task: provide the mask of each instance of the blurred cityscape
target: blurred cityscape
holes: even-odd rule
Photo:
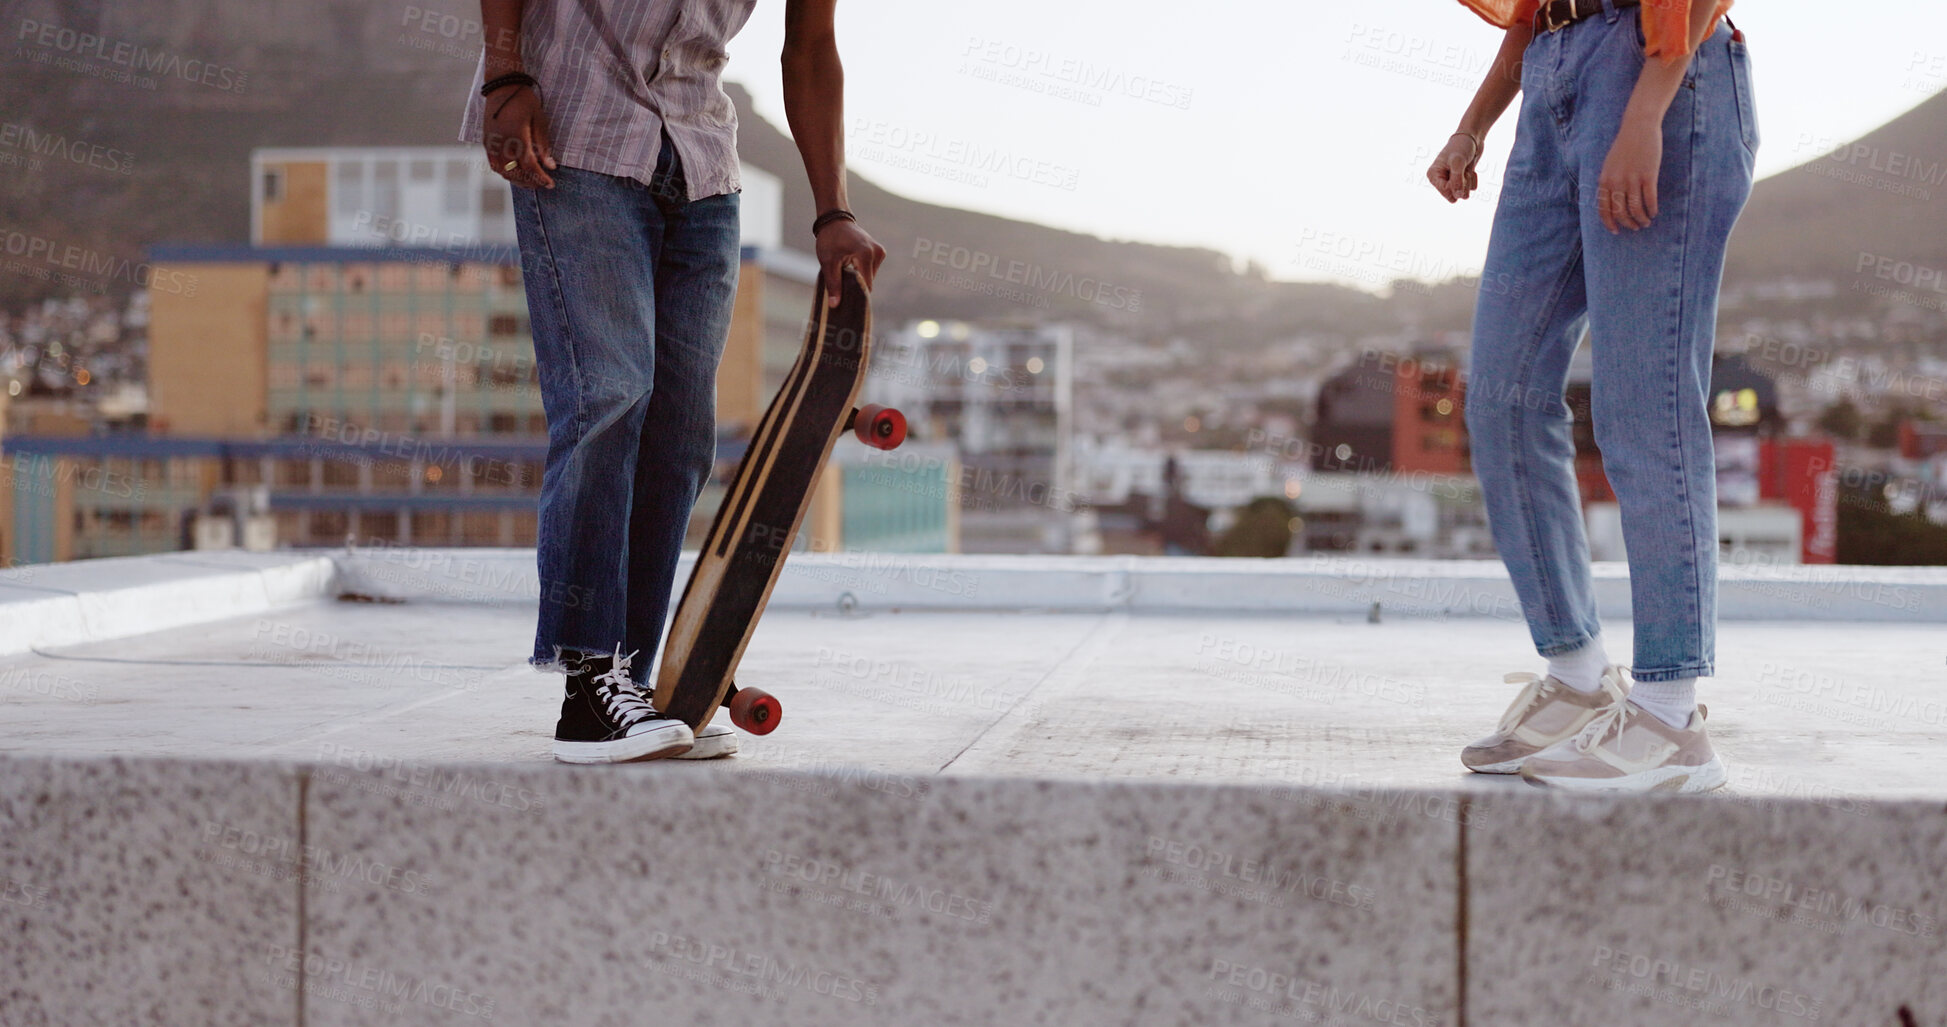
[[[532,546],[545,436],[507,189],[468,146],[257,147],[232,180],[248,184],[248,242],[145,241],[137,275],[59,276],[0,315],[0,565],[210,548],[424,545]],[[1469,280],[1392,283],[1383,295],[1318,285],[1280,294],[1285,314],[1245,317],[1235,297],[1160,300],[1136,273],[1111,278],[1100,263],[917,235],[897,240],[879,292],[876,356],[864,399],[904,409],[913,440],[890,454],[841,443],[798,545],[824,551],[1182,554],[1272,558],[1326,552],[1480,558],[1494,555],[1470,465],[1464,417]],[[1938,270],[1862,250],[1849,274],[1746,273],[1726,287],[1711,391],[1724,557],[1733,564],[1947,563],[1947,284]],[[802,186],[746,158],[742,271],[718,387],[719,475],[697,508],[693,530],[704,529],[754,423],[797,355],[812,297],[816,261],[783,241]],[[1597,559],[1623,558],[1621,527],[1589,426],[1586,344],[1569,390],[1591,546]],[[775,148],[775,130],[748,116],[749,149]]]

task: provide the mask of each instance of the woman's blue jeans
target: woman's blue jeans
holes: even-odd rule
[[[1593,424],[1606,475],[1617,497],[1629,562],[1634,636],[1633,675],[1639,681],[1665,681],[1713,674],[1718,546],[1713,445],[1707,403],[1721,273],[1728,237],[1751,189],[1757,135],[1746,46],[1724,25],[1701,44],[1663,121],[1658,215],[1648,229],[1610,234],[1597,215],[1598,178],[1645,60],[1637,9],[1618,11],[1605,3],[1605,11],[1553,32],[1539,32],[1524,53],[1520,118],[1477,298],[1466,406],[1472,454],[1497,548],[1510,573],[1534,642],[1544,656],[1584,647],[1599,629],[1576,476],[1570,412],[1563,400],[1570,364],[1585,323],[1591,336]]]
[[[694,503],[713,466],[715,451],[715,376],[729,327],[739,268],[739,197],[733,193],[686,201],[680,159],[667,140],[650,183],[564,167],[554,171],[555,189],[514,189],[515,217],[550,447],[539,502],[537,557],[540,587],[538,624],[531,663],[553,667],[562,651],[655,655],[668,607],[675,569]]]

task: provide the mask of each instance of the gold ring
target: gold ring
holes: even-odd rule
[[[519,167],[519,163],[517,160],[509,160],[502,168],[503,171],[512,171]]]

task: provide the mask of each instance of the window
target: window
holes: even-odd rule
[[[443,212],[448,215],[463,215],[469,212],[469,201],[468,190],[471,180],[468,161],[459,159],[448,159],[443,164],[444,179],[442,187]]]
[[[416,183],[432,182],[435,175],[435,162],[429,159],[416,159],[409,162],[408,169],[410,180]]]
[[[351,217],[367,207],[365,187],[365,166],[362,160],[345,160],[336,164],[334,170],[333,199],[336,213],[340,216]]]
[[[281,202],[284,197],[284,171],[280,168],[264,170],[262,181],[262,199],[265,204]]]
[[[510,313],[493,314],[489,320],[489,333],[496,336],[509,336],[519,334],[520,330],[519,318],[515,315]]]
[[[399,216],[400,190],[398,162],[381,160],[374,163],[373,172],[373,193],[369,209],[374,219],[395,219]]]
[[[480,199],[480,209],[483,219],[498,217],[507,212],[510,186],[505,182],[496,178],[482,187]]]

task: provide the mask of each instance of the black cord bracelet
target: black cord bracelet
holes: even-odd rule
[[[842,208],[835,208],[819,215],[814,221],[812,228],[812,233],[815,238],[822,229],[832,223],[839,221],[850,221],[856,223],[858,218],[850,211]]]
[[[538,86],[537,80],[523,72],[516,71],[507,73],[496,77],[484,83],[480,90],[480,95],[484,97],[496,90],[509,85],[520,85],[530,87]]]

